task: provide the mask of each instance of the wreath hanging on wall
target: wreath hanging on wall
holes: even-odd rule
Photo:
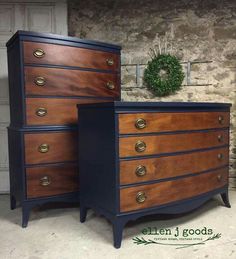
[[[144,80],[148,88],[157,96],[161,97],[169,95],[174,93],[181,88],[182,83],[184,78],[184,75],[182,67],[179,61],[175,56],[168,54],[160,54],[153,57],[151,61],[149,61],[144,73]]]

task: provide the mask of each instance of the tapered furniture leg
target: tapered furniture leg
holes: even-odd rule
[[[87,214],[87,208],[82,205],[80,205],[80,221],[81,223],[85,222]]]
[[[30,211],[31,207],[27,205],[23,205],[22,208],[22,226],[23,228],[27,227],[30,214]]]
[[[118,219],[113,222],[113,233],[114,247],[116,248],[120,248],[121,246],[122,236],[123,230],[125,223],[121,220]]]
[[[12,194],[10,197],[10,206],[11,210],[14,210],[16,207],[16,200],[14,196]]]
[[[231,206],[229,200],[228,192],[224,192],[226,193],[221,193],[221,197],[226,207],[231,208]]]

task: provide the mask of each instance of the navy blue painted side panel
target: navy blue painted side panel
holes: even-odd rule
[[[115,134],[114,111],[111,109],[105,110],[101,113],[97,112],[96,108],[89,110],[80,109],[80,105],[78,105],[79,115],[78,123],[79,139],[79,173],[79,181],[83,183],[80,187],[80,204],[95,203],[103,209],[112,213],[116,213],[116,193],[115,160],[115,148],[114,144],[115,138]]]
[[[22,146],[22,132],[18,131],[10,130],[12,129],[8,128],[8,140],[9,160],[10,182],[10,196],[14,196],[15,200],[20,202],[21,204],[24,199],[25,197],[25,184],[24,163],[24,154]]]
[[[8,58],[8,73],[9,87],[10,109],[10,116],[11,124],[14,125],[22,125],[24,121],[23,108],[23,99],[24,99],[21,82],[22,78],[21,67],[21,62],[20,55],[21,51],[19,41],[17,41],[16,43],[9,48],[7,52]]]

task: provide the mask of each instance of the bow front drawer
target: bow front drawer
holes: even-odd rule
[[[161,205],[166,204],[180,200],[193,197],[224,186],[228,183],[228,169],[224,168],[219,170],[190,177],[187,177],[171,181],[168,181],[151,184],[120,189],[120,211],[123,212],[148,208]]]
[[[209,129],[218,128],[229,127],[230,117],[229,112],[185,112],[169,113],[163,112],[165,113],[146,113],[124,114],[119,114],[119,134],[138,133],[145,133],[160,132],[177,131],[192,130]]]
[[[25,87],[26,95],[45,95],[54,96],[52,95],[61,96],[78,96],[105,97],[118,98],[120,93],[119,75],[110,73],[101,73],[89,71],[75,70],[55,68],[33,67],[25,66]]]
[[[153,155],[158,154],[167,153],[171,153],[201,149],[220,146],[224,145],[228,145],[228,141],[229,137],[228,130],[218,130],[214,131],[199,132],[189,133],[167,134],[160,135],[146,136],[141,135],[137,137],[119,137],[119,153],[120,157],[139,156]]]
[[[30,198],[49,196],[78,191],[78,169],[76,165],[66,165],[60,166],[52,166],[36,167],[28,168],[26,169],[27,193],[27,197]]]
[[[120,160],[120,184],[130,184],[135,183],[155,180],[168,178],[206,171],[228,165],[228,147],[217,149],[190,153],[170,156],[166,156],[155,158],[150,158],[134,160]]]
[[[97,69],[106,70],[119,71],[120,63],[118,54],[108,52],[89,49],[68,46],[49,44],[45,43],[29,42],[24,42],[24,64],[30,64],[34,63],[39,64],[44,64],[66,66],[72,66],[76,67]]]
[[[67,131],[69,132],[37,133],[28,133],[24,135],[25,149],[25,160],[26,164],[50,163],[70,161],[76,161],[77,157],[77,132],[73,131]]]

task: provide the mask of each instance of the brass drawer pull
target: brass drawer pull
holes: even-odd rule
[[[47,109],[42,107],[39,107],[36,111],[36,115],[40,117],[46,116],[47,114]]]
[[[112,81],[108,81],[106,85],[109,90],[114,90],[115,88],[115,86],[113,82]]]
[[[142,118],[138,118],[140,119],[137,119],[135,123],[135,127],[138,129],[142,129],[146,128],[146,120]]]
[[[218,119],[219,123],[222,124],[224,123],[224,117],[223,116],[219,116]]]
[[[220,153],[217,155],[218,160],[222,160],[224,156],[222,155],[224,154]]]
[[[35,50],[34,49],[33,55],[37,58],[41,58],[45,56],[45,54],[44,50],[43,50],[39,48]]]
[[[47,153],[49,150],[49,145],[47,144],[42,144],[38,147],[38,151],[41,153]]]
[[[139,177],[146,175],[146,173],[147,171],[145,166],[141,165],[137,166],[137,167],[135,171],[136,175]]]
[[[223,136],[222,135],[218,135],[218,142],[223,142]]]
[[[138,152],[142,152],[146,150],[146,143],[142,141],[137,141],[135,145],[135,150]]]
[[[136,198],[137,203],[141,203],[145,202],[146,198],[147,198],[145,192],[140,191],[140,192],[137,193]]]
[[[49,177],[47,176],[45,176],[41,178],[40,181],[41,186],[47,186],[51,184],[51,181]]]
[[[34,83],[38,86],[44,86],[46,82],[46,79],[44,77],[38,76],[40,77],[36,77],[34,81]]]
[[[220,183],[221,182],[223,178],[222,179],[222,175],[217,175],[217,179]]]
[[[110,58],[106,60],[107,64],[107,65],[112,66],[114,65],[114,60],[111,58]]]

